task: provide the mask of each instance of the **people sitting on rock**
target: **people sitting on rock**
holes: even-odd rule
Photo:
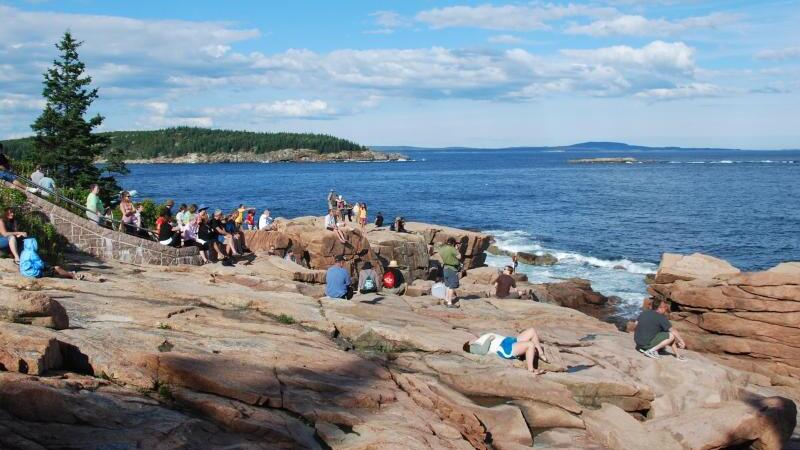
[[[239,256],[240,254],[237,249],[236,242],[237,237],[228,230],[233,227],[227,227],[227,221],[221,209],[217,209],[210,220],[209,225],[213,231],[216,240],[225,247],[224,253],[230,256]]]
[[[405,228],[405,219],[402,217],[398,216],[390,226],[390,231],[393,231],[401,233],[406,233],[407,231]]]
[[[495,333],[487,333],[472,341],[466,342],[463,347],[464,352],[480,355],[492,354],[504,359],[525,359],[527,370],[535,375],[543,374],[546,371],[536,368],[535,360],[537,357],[543,361],[547,362],[545,355],[538,336],[536,332],[532,327],[522,332],[516,337],[510,337]]]
[[[344,243],[348,242],[344,232],[340,224],[337,220],[336,209],[329,209],[329,213],[325,216],[324,223],[326,229],[330,231],[335,232],[340,242]]]
[[[500,299],[511,298],[519,298],[519,294],[516,290],[516,282],[512,275],[514,270],[512,266],[505,266],[503,272],[497,276],[497,277],[493,282],[495,289],[494,296]]]
[[[326,282],[325,295],[330,298],[335,299],[351,299],[353,295],[353,291],[351,285],[352,281],[349,273],[345,266],[345,258],[341,255],[336,255],[334,264],[326,271]]]
[[[376,216],[375,221],[374,223],[375,227],[382,227],[384,222],[384,218],[382,214],[382,212],[378,212]]]
[[[223,223],[225,231],[226,231],[232,240],[232,244],[236,253],[240,255],[250,251],[244,246],[244,234],[237,225],[235,221],[238,214],[238,210],[234,210],[226,219]]]
[[[0,250],[10,251],[15,264],[20,264],[20,248],[22,244],[22,239],[27,238],[27,233],[23,231],[19,231],[15,217],[15,212],[13,208],[5,208],[2,219],[0,222]]]
[[[369,261],[363,263],[360,272],[359,270],[358,292],[362,294],[373,293],[378,292],[382,287],[381,279]]]
[[[24,276],[30,278],[52,277],[70,279],[83,279],[82,275],[75,272],[66,270],[59,266],[48,267],[38,254],[38,241],[34,238],[28,238],[24,240],[24,247],[20,257],[20,273]]]
[[[214,250],[222,265],[229,266],[233,264],[225,250],[217,237],[217,231],[212,228],[206,208],[202,208],[198,214],[198,231],[196,241],[201,244],[201,252],[204,251]],[[207,257],[206,260],[211,259]]]
[[[265,209],[259,218],[258,223],[258,230],[270,231],[273,230],[274,221],[270,214],[270,210]]]
[[[456,241],[453,237],[449,237],[444,245],[439,248],[439,255],[441,259],[443,268],[442,274],[447,290],[445,301],[445,306],[450,307],[457,307],[456,303],[455,289],[459,288],[459,275],[461,268],[461,263],[459,251],[455,247]]]
[[[399,269],[399,266],[396,260],[392,260],[387,267],[382,280],[382,287],[381,292],[387,294],[400,295],[404,295],[407,288],[407,283],[406,283],[402,273]]]
[[[647,357],[656,359],[660,358],[659,352],[670,345],[674,355],[679,361],[686,361],[686,357],[680,354],[679,349],[685,349],[686,345],[680,334],[672,326],[668,318],[670,307],[667,302],[657,298],[652,301],[651,309],[645,309],[639,316],[635,324],[634,339],[637,349]]]

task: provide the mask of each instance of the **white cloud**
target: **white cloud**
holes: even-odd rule
[[[212,118],[208,116],[193,116],[177,114],[173,113],[171,107],[168,103],[161,101],[153,101],[143,103],[139,105],[150,111],[137,120],[137,126],[148,128],[161,128],[179,126],[212,127],[214,123]]]
[[[0,110],[9,113],[29,112],[40,111],[44,109],[46,102],[40,97],[17,94],[6,94],[0,98]]]
[[[219,116],[240,115],[244,114],[262,117],[289,118],[320,118],[335,115],[336,111],[326,102],[322,100],[291,99],[270,102],[254,103],[244,103],[215,108],[208,108],[204,109],[205,113],[212,116]]]
[[[672,21],[664,19],[649,19],[640,15],[622,15],[607,19],[598,20],[585,25],[573,24],[566,29],[566,33],[577,34],[584,34],[594,36],[626,35],[643,36],[664,36],[682,33],[695,29],[702,29],[715,28],[732,23],[738,19],[735,15],[721,13],[714,13],[709,15],[693,17]]]
[[[676,42],[670,43],[662,41],[655,41],[641,48],[635,48],[627,46],[617,46],[586,50],[563,50],[562,53],[571,57],[600,63],[641,68],[651,70],[665,70],[687,72],[692,72],[695,68],[694,54],[695,50],[682,42]]]
[[[370,14],[377,28],[375,29],[365,31],[366,34],[391,34],[398,28],[407,27],[411,25],[411,21],[404,17],[396,11],[382,10]]]
[[[800,58],[800,46],[796,46],[792,47],[788,47],[777,49],[768,49],[760,51],[754,56],[758,59],[771,60],[786,60],[791,59]]]
[[[477,6],[465,6],[461,5],[437,8],[419,12],[415,17],[417,21],[425,23],[435,29],[455,27],[471,27],[484,29],[526,31],[548,29],[547,21],[562,19],[566,17],[583,16],[597,17],[609,15],[614,13],[614,9],[571,4],[562,6],[550,4],[543,6],[509,5],[499,5],[485,4]]]
[[[670,88],[661,88],[645,90],[636,94],[637,97],[653,101],[660,101],[684,99],[688,99],[702,97],[716,97],[726,94],[723,89],[713,84],[705,83],[692,83],[690,84],[677,86]]]
[[[524,40],[520,38],[513,35],[507,34],[497,35],[491,36],[486,40],[490,43],[497,44],[519,44],[524,42]]]

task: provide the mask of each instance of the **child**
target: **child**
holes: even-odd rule
[[[24,276],[30,278],[40,278],[44,276],[51,276],[59,278],[74,279],[82,280],[84,278],[82,274],[77,274],[74,272],[67,271],[58,266],[48,268],[45,263],[38,254],[38,241],[34,238],[28,238],[24,240],[24,247],[20,257],[20,273]]]

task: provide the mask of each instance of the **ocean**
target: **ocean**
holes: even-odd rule
[[[406,151],[408,161],[383,162],[174,165],[131,165],[131,174],[120,179],[125,188],[138,190],[138,198],[202,204],[231,211],[241,203],[260,209],[269,208],[275,218],[325,214],[327,192],[333,188],[350,201],[366,201],[371,218],[380,210],[388,220],[399,215],[407,220],[433,223],[488,232],[495,236],[499,248],[512,251],[547,252],[559,258],[559,264],[549,267],[519,266],[535,283],[574,277],[588,278],[597,291],[623,299],[623,313],[634,314],[646,294],[645,275],[655,272],[662,252],[704,253],[725,259],[743,270],[763,270],[786,260],[800,260],[800,151],[647,150],[618,152],[578,151],[453,149]],[[645,163],[592,165],[567,163],[568,159],[631,156]],[[490,256],[487,263],[498,266],[511,262],[509,257]]]

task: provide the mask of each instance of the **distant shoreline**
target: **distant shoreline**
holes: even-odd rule
[[[402,154],[368,150],[360,151],[347,151],[331,153],[321,153],[315,150],[305,149],[286,149],[282,150],[258,154],[250,152],[201,154],[195,153],[175,157],[161,156],[151,158],[131,159],[125,160],[125,164],[204,164],[227,163],[308,163],[331,162],[376,162],[407,161],[409,157]],[[101,159],[98,163],[104,163]]]

